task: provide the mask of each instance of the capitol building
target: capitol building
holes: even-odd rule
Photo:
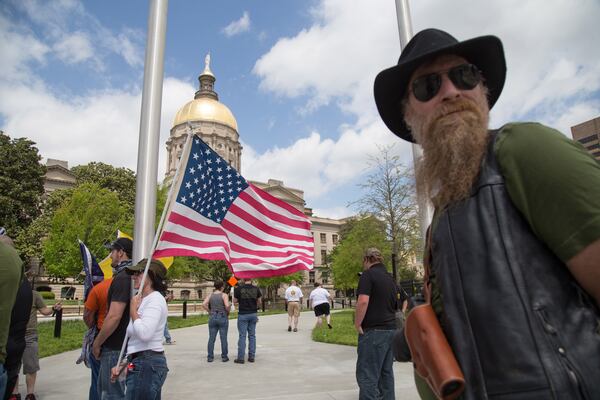
[[[210,56],[206,55],[204,69],[198,78],[199,82],[199,88],[195,93],[193,99],[182,106],[175,115],[169,138],[166,143],[167,155],[167,161],[165,179],[167,181],[173,178],[188,134],[190,130],[197,135],[224,159],[228,161],[240,174],[244,175],[241,163],[241,156],[243,148],[239,140],[240,134],[235,116],[227,106],[219,101],[219,97],[215,89],[216,78],[210,67]],[[333,249],[338,242],[340,228],[345,223],[345,219],[336,219],[324,218],[313,215],[312,209],[306,206],[303,190],[285,186],[283,181],[276,179],[268,179],[267,183],[249,180],[253,185],[286,202],[307,215],[311,222],[311,229],[314,240],[314,270],[305,272],[303,286],[311,286],[315,282],[319,282],[326,288],[332,290],[333,284],[329,267],[326,263],[326,257]],[[190,298],[193,298],[200,293],[190,293]],[[176,288],[174,297],[179,297]]]

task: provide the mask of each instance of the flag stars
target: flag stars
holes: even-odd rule
[[[199,155],[196,153],[193,154],[193,159],[196,160],[199,158]]]
[[[188,180],[185,185],[187,189],[190,189],[192,185],[191,184]]]
[[[194,174],[195,173],[195,169],[193,167],[189,169],[190,174]]]
[[[188,199],[184,196],[182,197],[181,197],[180,201],[185,204],[187,200]]]

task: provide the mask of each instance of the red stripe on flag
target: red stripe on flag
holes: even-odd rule
[[[243,200],[256,210],[258,212],[266,216],[272,220],[279,222],[283,224],[291,227],[303,229],[310,230],[310,223],[306,221],[301,221],[293,219],[277,213],[259,202],[245,191],[240,193],[239,198]],[[276,205],[284,209],[278,202]]]
[[[257,187],[250,183],[249,182],[249,186],[254,190],[254,192],[258,195],[265,200],[277,205],[282,208],[286,209],[289,212],[302,217],[307,218],[301,211],[277,198],[263,190]]]
[[[192,247],[202,248],[219,247],[223,247],[228,254],[230,252],[229,243],[226,241],[205,241],[193,239],[173,232],[164,232],[161,236],[161,241],[164,241]]]
[[[171,211],[168,220],[173,223],[179,225],[183,226],[189,229],[197,232],[206,234],[211,235],[217,235],[224,236],[226,235],[223,229],[218,227],[213,227],[205,225],[195,220],[189,218],[174,211]]]
[[[307,241],[308,237],[304,235],[295,234],[286,232],[269,226],[265,223],[247,212],[238,206],[233,202],[229,209],[229,213],[237,216],[256,228],[267,234],[289,240],[300,241]]]
[[[302,246],[268,241],[260,238],[240,228],[231,222],[227,218],[222,221],[222,225],[225,230],[239,236],[257,246],[262,246],[282,248],[287,247],[295,247],[304,249],[308,251],[314,251],[313,246]]]

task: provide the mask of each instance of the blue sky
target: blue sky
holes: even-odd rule
[[[379,146],[392,144],[407,164],[411,163],[410,147],[393,136],[379,119],[372,97],[372,82],[378,71],[396,63],[399,52],[394,0],[255,0],[210,2],[189,0],[171,0],[168,12],[159,169],[159,180],[164,173],[166,151],[164,145],[177,109],[193,98],[206,53],[211,52],[211,68],[217,78],[216,91],[237,119],[243,147],[242,172],[246,178],[255,180],[280,179],[287,185],[304,190],[307,203],[320,217],[342,217],[353,213],[346,205],[361,194],[356,184],[367,169],[367,158],[377,152]],[[36,142],[43,157],[67,160],[70,166],[99,161],[135,169],[148,8],[147,1],[8,0],[0,2],[0,128],[12,137],[28,137]],[[492,113],[492,127],[514,120],[535,120],[554,126],[570,137],[570,126],[600,115],[600,30],[600,3],[596,0],[491,0],[483,2],[472,0],[423,0],[410,2],[414,32],[429,27],[441,28],[462,39],[493,33],[503,39],[508,65],[507,85]]]

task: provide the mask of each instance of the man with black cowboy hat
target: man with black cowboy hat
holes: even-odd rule
[[[551,128],[535,123],[510,123],[496,130],[488,130],[489,110],[498,100],[505,81],[506,67],[502,42],[494,36],[484,36],[460,42],[446,32],[429,28],[414,36],[403,51],[397,65],[379,73],[375,81],[374,92],[379,113],[390,130],[402,139],[421,144],[424,153],[416,172],[417,186],[433,203],[435,211],[427,246],[433,307],[465,378],[464,399],[600,399],[600,333],[598,329],[600,294],[600,166],[582,147]],[[430,397],[432,391],[417,377],[417,385],[422,397]]]
[[[129,309],[131,296],[131,277],[127,273],[125,269],[133,264],[131,260],[133,243],[129,238],[122,237],[105,246],[110,249],[111,265],[113,269],[113,280],[110,286],[107,299],[108,305],[108,311],[101,328],[93,343],[93,356],[100,360],[100,367],[97,380],[98,396],[102,399],[119,399],[124,398],[124,382],[110,380],[111,368],[117,364],[119,353],[126,334],[126,330],[130,317]]]

